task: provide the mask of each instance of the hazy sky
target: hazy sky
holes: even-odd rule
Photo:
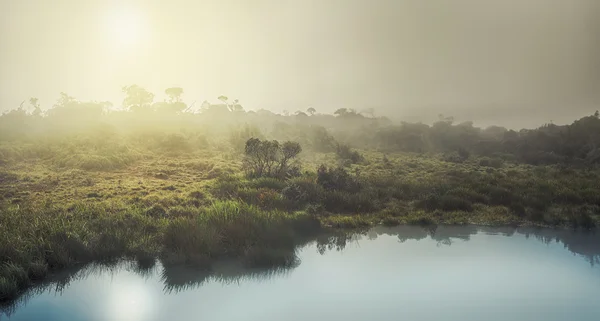
[[[512,126],[536,124],[553,120],[558,123],[591,113],[600,107],[600,0],[230,0],[109,1],[84,0],[0,0],[0,110],[12,108],[31,96],[39,97],[43,105],[52,105],[61,90],[80,99],[110,100],[119,106],[122,100],[120,87],[135,83],[157,93],[160,100],[165,87],[183,86],[186,101],[215,100],[221,93],[238,99],[249,109],[263,108],[294,111],[312,106],[318,110],[330,112],[340,107],[358,108],[375,107],[379,112],[410,120],[432,119],[439,113]]]

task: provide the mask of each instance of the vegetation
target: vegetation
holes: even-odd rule
[[[591,229],[600,223],[599,149],[600,121],[597,113],[566,126],[546,125],[534,130],[511,131],[500,127],[477,128],[471,123],[454,124],[453,119],[443,117],[433,125],[403,123],[397,126],[384,117],[366,117],[350,109],[341,108],[334,115],[320,114],[310,107],[306,113],[284,116],[265,111],[245,111],[238,101],[219,96],[224,105],[204,103],[196,110],[183,102],[181,88],[167,88],[168,102],[154,102],[154,95],[136,85],[123,88],[125,110],[114,110],[106,102],[82,102],[63,93],[53,107],[43,111],[36,99],[31,99],[29,110],[23,107],[0,115],[0,300],[12,299],[28,286],[44,279],[52,271],[95,261],[110,262],[127,256],[142,262],[158,257],[166,265],[188,264],[207,269],[216,259],[235,258],[250,266],[272,265],[285,266],[295,263],[295,247],[322,228],[354,228],[375,225],[418,224],[428,226],[438,224],[529,225]]]

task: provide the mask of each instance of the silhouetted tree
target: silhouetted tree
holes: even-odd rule
[[[179,87],[173,87],[165,89],[165,93],[169,97],[169,101],[170,103],[181,102],[181,97],[183,93],[183,89]]]
[[[126,86],[122,88],[122,91],[126,96],[123,102],[123,106],[127,109],[131,111],[138,111],[149,110],[152,103],[154,99],[154,94],[150,93],[145,89],[137,85],[132,85],[130,86]]]

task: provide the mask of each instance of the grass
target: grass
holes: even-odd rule
[[[170,136],[149,136],[145,144],[132,144],[124,138],[115,139],[117,143],[111,146],[83,139],[69,141],[59,140],[36,144],[0,143],[0,230],[0,301],[14,298],[26,288],[58,270],[95,261],[110,262],[124,257],[146,262],[158,256],[165,265],[185,264],[206,267],[218,259],[239,258],[248,266],[294,265],[296,245],[322,226],[335,229],[363,228],[379,224],[390,226],[405,224],[429,226],[436,224],[527,225],[592,229],[600,223],[600,171],[594,168],[576,169],[553,166],[535,166],[472,156],[457,163],[435,154],[387,153],[360,150],[361,162],[342,162],[342,169],[336,152],[302,155],[303,171],[300,176],[284,180],[269,178],[249,179],[242,174],[240,155],[201,144],[186,136]],[[322,163],[326,170],[317,170]]]

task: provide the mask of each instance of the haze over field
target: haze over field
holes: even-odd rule
[[[512,128],[535,127],[545,122],[564,123],[594,112],[600,105],[600,2],[596,0],[514,0],[506,1],[456,0],[452,1],[392,0],[361,1],[357,0],[299,1],[266,0],[160,1],[0,0],[0,112],[17,107],[20,102],[32,96],[38,97],[43,107],[50,107],[63,91],[79,99],[110,100],[119,106],[123,98],[120,87],[136,83],[161,96],[165,87],[184,87],[186,102],[212,100],[222,94],[239,99],[246,109],[305,110],[309,105],[322,112],[331,112],[341,107],[361,109],[373,107],[381,114],[400,120],[430,122],[439,114],[454,115],[457,120],[471,119],[482,125],[497,124]]]

